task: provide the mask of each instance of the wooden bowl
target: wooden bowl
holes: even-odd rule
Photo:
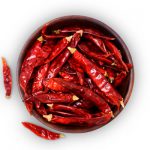
[[[103,33],[106,33],[106,35],[109,35],[116,38],[115,43],[121,51],[122,53],[123,58],[126,63],[130,63],[133,64],[131,56],[127,47],[123,40],[121,38],[115,31],[105,24],[98,20],[84,16],[65,16],[63,17],[57,18],[48,22],[48,23],[52,30],[54,29],[58,29],[64,27],[78,25],[85,27],[91,27],[96,29],[100,29]],[[74,133],[79,133],[91,131],[97,129],[101,127],[102,126],[86,127],[71,126],[57,125],[53,124],[48,122],[44,119],[34,110],[33,112],[33,116],[41,122],[50,128],[52,128],[60,131]],[[23,98],[23,93],[19,84],[19,77],[21,65],[24,59],[25,55],[27,51],[31,46],[32,44],[37,38],[40,34],[42,26],[41,26],[31,35],[25,44],[20,53],[20,55],[18,60],[17,71],[18,87],[22,100]],[[134,80],[134,68],[132,68],[124,82],[118,89],[124,99],[124,104],[126,105],[130,97],[132,91]],[[115,114],[115,117],[123,110],[121,109],[120,111]],[[112,119],[109,121],[110,122]]]

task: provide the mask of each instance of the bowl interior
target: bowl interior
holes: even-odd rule
[[[117,33],[105,24],[95,19],[83,16],[67,16],[65,17],[61,17],[53,20],[48,23],[49,25],[49,30],[55,30],[61,28],[72,26],[74,27],[80,25],[78,26],[85,27],[91,27],[100,30],[107,35],[111,36],[116,38],[115,43],[118,47],[122,54],[123,58],[123,59],[126,63],[130,63],[133,64],[131,56],[127,47],[123,41]],[[65,132],[74,132],[74,133],[91,131],[97,129],[101,127],[102,126],[87,127],[67,126],[60,125],[56,125],[49,123],[45,120],[35,111],[33,111],[33,116],[47,126],[54,129]],[[20,54],[19,60],[18,61],[17,72],[18,86],[22,100],[23,98],[23,93],[20,87],[19,82],[19,77],[21,65],[28,49],[32,46],[32,44],[37,38],[40,35],[42,26],[33,33],[25,44]],[[124,99],[125,106],[128,101],[132,91],[134,79],[134,69],[131,69],[131,70],[121,86],[117,88],[119,89],[118,90],[121,94]],[[116,116],[123,110],[121,110],[114,115]]]

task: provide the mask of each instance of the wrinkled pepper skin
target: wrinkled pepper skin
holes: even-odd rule
[[[37,98],[40,102],[49,104],[54,103],[70,103],[76,100],[78,100],[78,99],[75,95],[71,94],[62,94],[50,93],[48,94],[44,94],[36,95],[35,98]]]
[[[55,133],[44,128],[28,122],[22,122],[23,126],[30,130],[32,132],[36,135],[47,140],[55,140],[60,138],[64,136],[63,135],[58,133]]]
[[[11,96],[12,86],[12,79],[10,67],[8,65],[5,58],[3,57],[2,57],[3,71],[4,86],[5,88],[6,94],[4,94],[8,97]]]
[[[57,82],[67,89],[71,91],[78,96],[84,99],[85,100],[87,100],[93,102],[99,109],[101,111],[104,113],[112,113],[112,112],[108,104],[99,96],[90,89],[83,86],[78,85],[64,80],[59,78],[55,78],[54,81]]]
[[[109,114],[103,114],[102,116],[98,117],[94,117],[89,119],[89,118],[73,117],[63,117],[56,115],[48,114],[50,115],[44,115],[43,117],[47,119],[48,117],[48,121],[53,123],[55,124],[70,125],[86,126],[91,127],[97,125],[103,125],[109,122],[111,118],[111,115]]]
[[[108,99],[108,103],[109,101],[112,105],[116,105],[119,109],[120,105],[120,101],[122,101],[122,97],[113,87],[101,73],[101,72],[98,67],[91,62],[91,61],[86,58],[80,53],[76,50],[74,54],[73,53],[74,59],[75,59],[82,64],[82,66],[85,71],[90,77],[95,84],[104,94]]]
[[[30,48],[25,58],[21,67],[21,71],[19,79],[20,83],[20,85],[22,89],[24,92],[25,94],[26,92],[26,88],[32,74],[34,68],[40,64],[42,63],[40,62],[42,62],[44,58],[48,57],[48,53],[43,51],[42,46],[42,41],[44,41],[40,38],[38,38],[36,42],[33,45],[31,49]]]

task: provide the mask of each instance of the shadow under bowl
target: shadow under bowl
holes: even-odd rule
[[[105,34],[116,38],[115,43],[117,46],[121,51],[123,58],[123,59],[126,63],[130,63],[133,64],[131,56],[128,49],[126,45],[119,35],[112,29],[108,26],[100,21],[89,17],[83,16],[65,16],[49,21],[48,23],[51,29],[51,30],[55,30],[61,28],[77,25],[89,28],[91,27],[102,31]],[[33,111],[33,116],[48,127],[51,128],[64,132],[77,133],[88,132],[99,128],[102,126],[86,127],[72,126],[56,125],[48,122],[44,119],[34,110]],[[18,87],[22,100],[24,95],[19,83],[19,77],[21,66],[21,65],[28,50],[32,45],[35,40],[39,37],[41,32],[42,26],[41,26],[32,34],[25,44],[23,48],[20,53],[18,61],[17,69],[17,73]],[[124,99],[124,104],[126,105],[128,101],[132,91],[134,80],[134,68],[132,68],[128,75],[121,86],[118,89]],[[121,109],[120,111],[115,114],[115,117],[123,110]],[[114,119],[114,118],[109,121],[109,122]]]

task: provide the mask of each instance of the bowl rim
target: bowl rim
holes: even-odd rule
[[[18,57],[17,64],[16,72],[17,78],[17,85],[19,92],[19,94],[22,100],[23,100],[23,96],[19,82],[19,77],[21,65],[21,63],[23,52],[27,46],[30,42],[41,29],[44,24],[51,24],[58,21],[63,20],[75,19],[80,20],[85,19],[83,20],[89,21],[93,23],[99,25],[97,26],[101,26],[105,29],[110,33],[115,36],[118,42],[119,42],[128,58],[129,64],[130,62],[133,66],[130,72],[130,82],[128,87],[127,92],[125,96],[124,101],[125,107],[128,102],[130,97],[133,90],[134,82],[134,75],[135,77],[134,70],[134,66],[132,58],[129,50],[127,46],[123,40],[118,33],[111,28],[111,27],[99,20],[91,17],[79,15],[67,15],[69,16],[64,16],[58,17],[47,22],[43,24],[39,27],[33,32],[31,33],[29,37],[25,42],[23,46],[20,51],[20,53]],[[43,124],[47,126],[49,128],[59,131],[67,133],[81,133],[93,131],[107,125],[107,124],[113,120],[121,113],[123,109],[122,109],[114,116],[116,117],[112,119],[107,123],[102,126],[96,126],[86,129],[75,129],[73,132],[73,129],[61,129],[56,127],[59,125],[52,125],[45,120],[41,117],[40,117],[34,110],[32,115]]]

